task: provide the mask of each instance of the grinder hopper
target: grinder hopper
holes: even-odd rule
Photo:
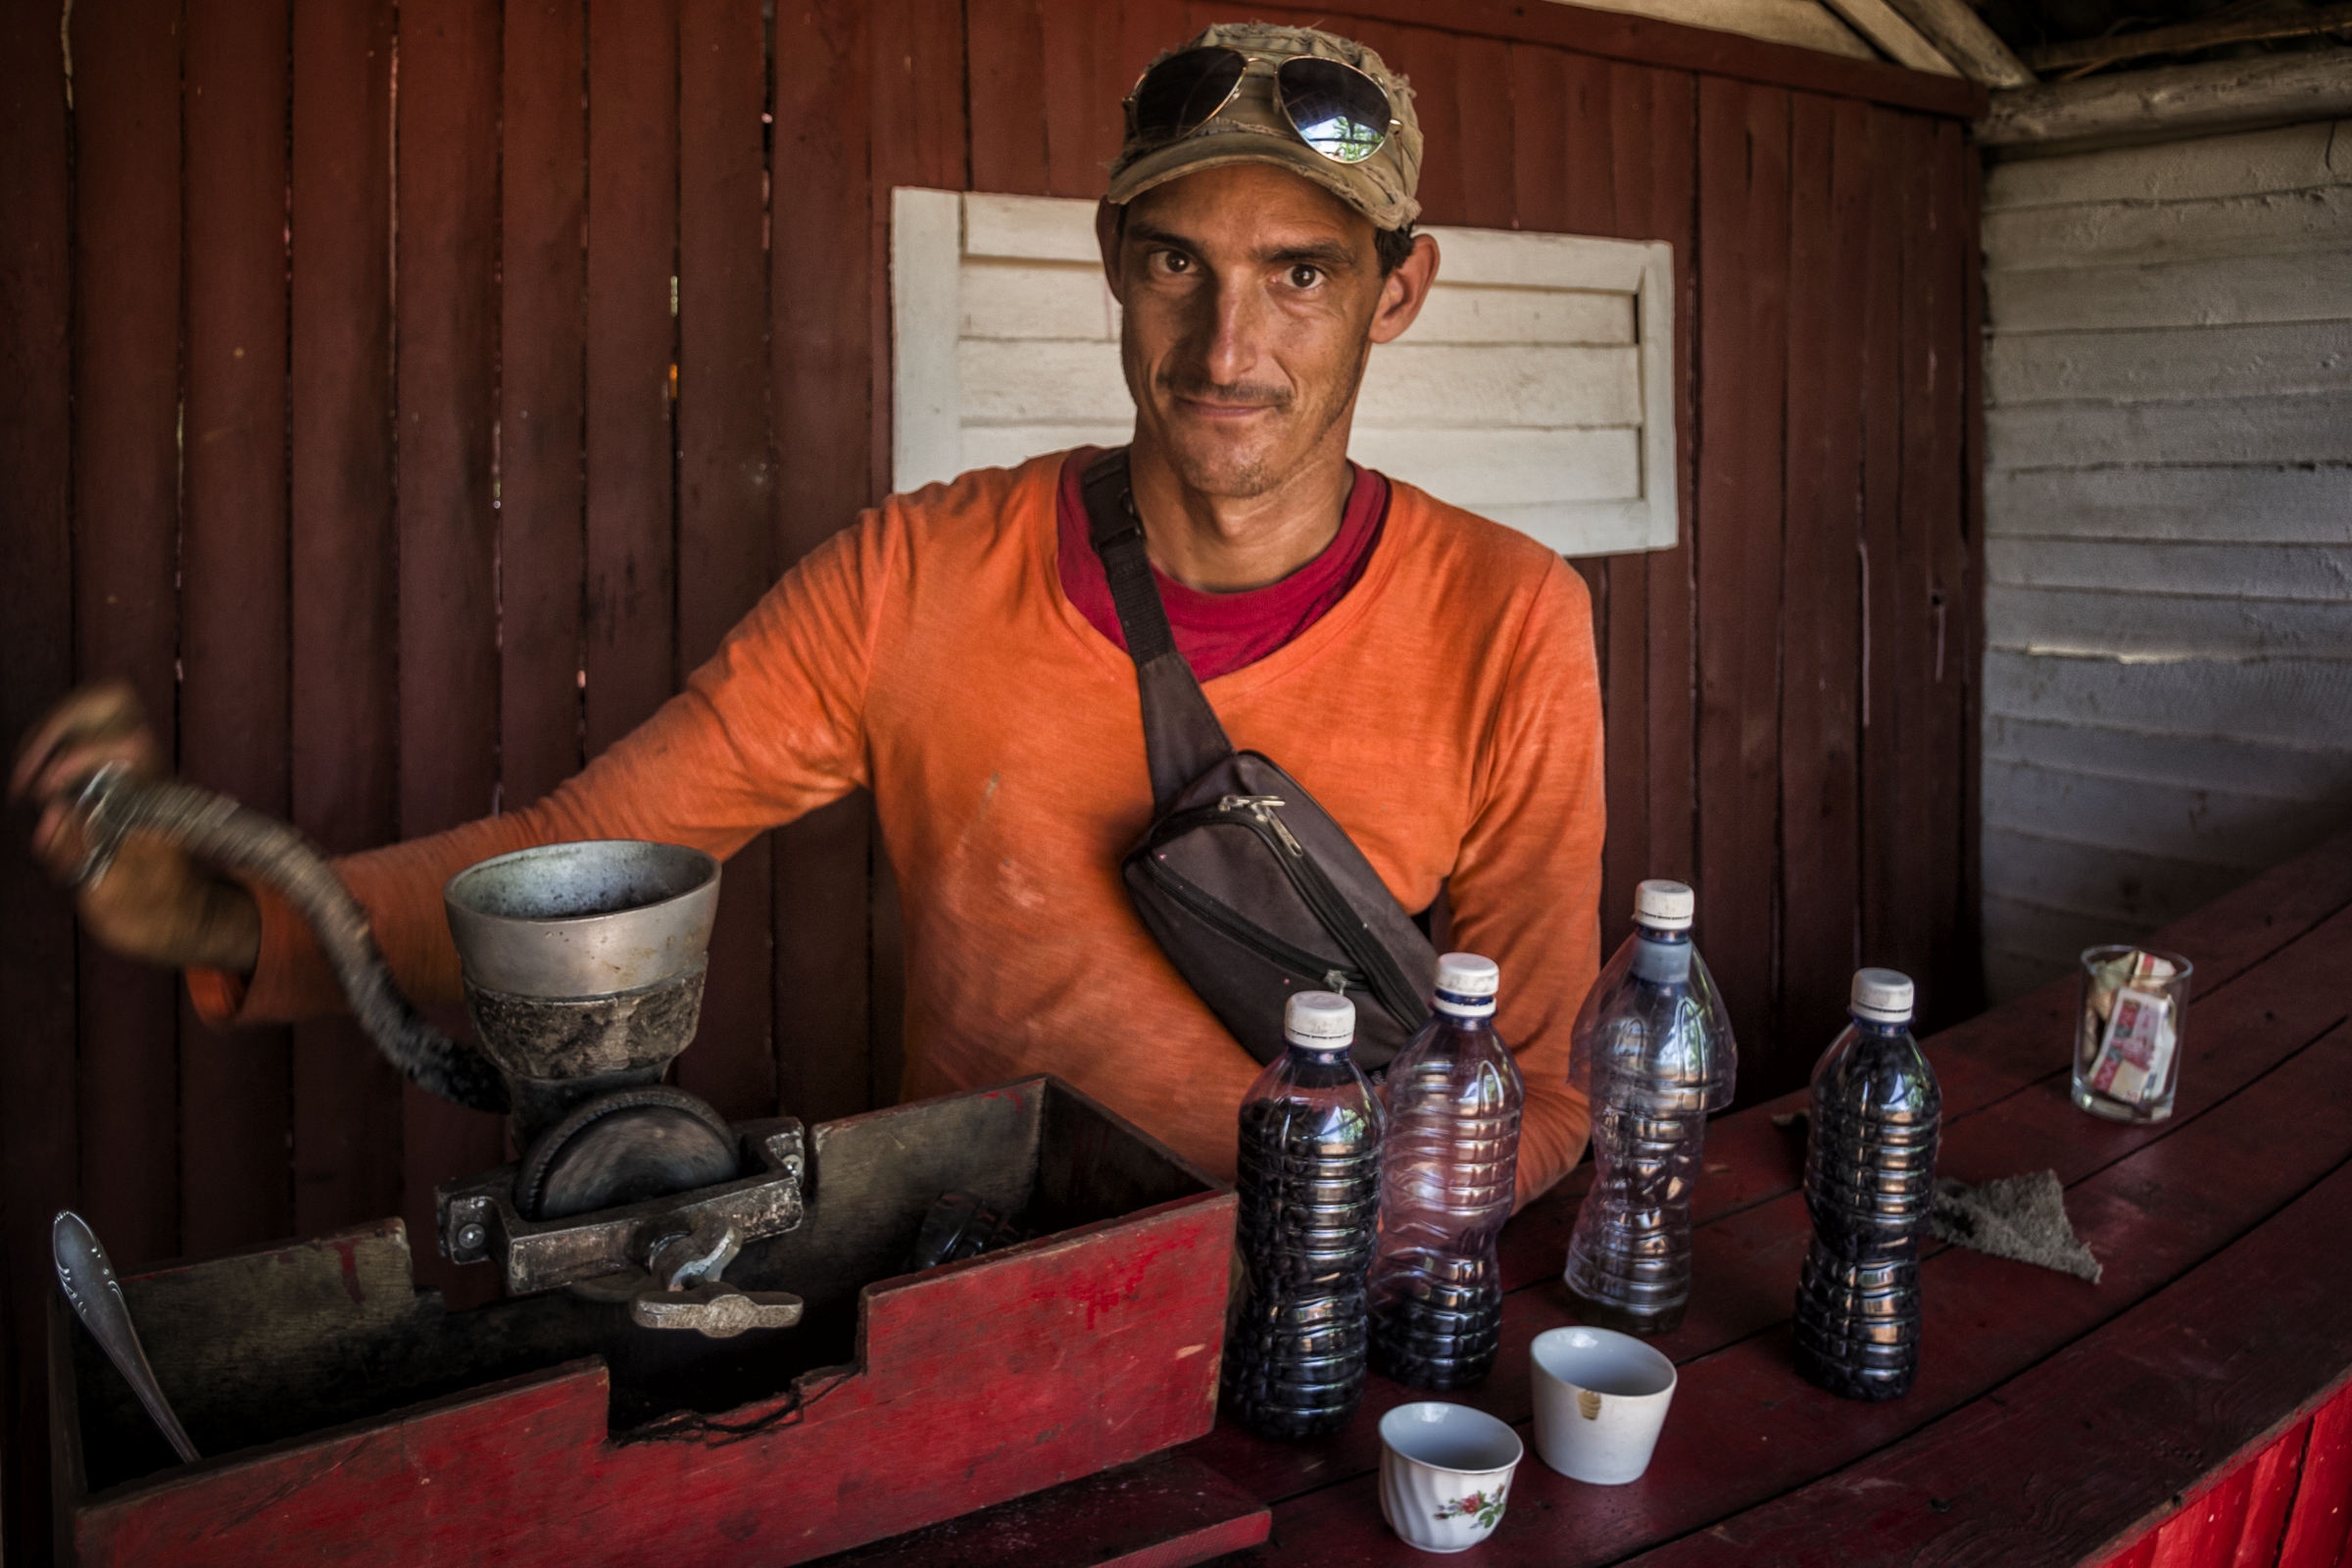
[[[466,1001],[481,1050],[506,1081],[516,1146],[526,1150],[584,1101],[605,1091],[659,1083],[671,1060],[691,1042],[698,1022],[720,877],[719,863],[707,854],[679,846],[634,841],[552,844],[489,858],[459,873],[444,888],[444,904],[463,970]]]

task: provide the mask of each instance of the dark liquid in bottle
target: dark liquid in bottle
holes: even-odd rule
[[[1800,1276],[1793,1322],[1796,1369],[1811,1383],[1845,1397],[1876,1402],[1907,1394],[1918,1368],[1922,1320],[1917,1250],[1932,1200],[1941,1097],[1933,1071],[1905,1026],[1857,1023],[1816,1072],[1805,1185],[1815,1235]]]
[[[1229,1315],[1224,1370],[1224,1397],[1238,1420],[1265,1437],[1301,1438],[1329,1433],[1348,1421],[1362,1396],[1367,1340],[1364,1279],[1375,1242],[1379,1200],[1379,1145],[1368,1100],[1353,1107],[1276,1099],[1251,1102],[1242,1111],[1238,1166],[1238,1243],[1247,1273]],[[1295,1075],[1301,1089],[1340,1088],[1350,1080],[1345,1060],[1327,1068],[1301,1062]]]

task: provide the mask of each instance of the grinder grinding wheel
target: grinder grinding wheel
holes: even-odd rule
[[[559,1219],[688,1192],[733,1180],[740,1174],[738,1138],[713,1108],[685,1091],[659,1085],[613,1090],[582,1102],[536,1140],[519,1166],[514,1189],[516,1207],[531,1220]]]

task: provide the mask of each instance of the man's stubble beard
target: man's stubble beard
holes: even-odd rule
[[[1304,419],[1311,423],[1312,435],[1294,451],[1291,466],[1276,472],[1274,454],[1264,451],[1236,465],[1218,461],[1227,454],[1202,455],[1169,442],[1163,444],[1164,455],[1186,488],[1204,495],[1243,499],[1257,498],[1281,487],[1340,423],[1349,417],[1369,360],[1371,344],[1367,336],[1345,382],[1324,408],[1299,412],[1294,402],[1283,404],[1278,419]],[[1215,384],[1188,382],[1180,386],[1165,372],[1156,379],[1162,394],[1242,390],[1255,395],[1261,388],[1218,388]],[[1125,352],[1121,354],[1129,389],[1139,410],[1149,406],[1137,392],[1138,370]],[[1279,427],[1270,448],[1287,447]]]

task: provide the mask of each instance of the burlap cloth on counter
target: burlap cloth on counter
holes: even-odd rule
[[[2053,1170],[2045,1169],[1993,1179],[1974,1186],[1949,1178],[1938,1178],[1930,1218],[1930,1233],[1943,1242],[2064,1273],[2098,1284],[2103,1266],[2075,1234],[2065,1206],[2063,1187]],[[1776,1127],[1803,1131],[1809,1116],[1801,1110],[1771,1117]]]

